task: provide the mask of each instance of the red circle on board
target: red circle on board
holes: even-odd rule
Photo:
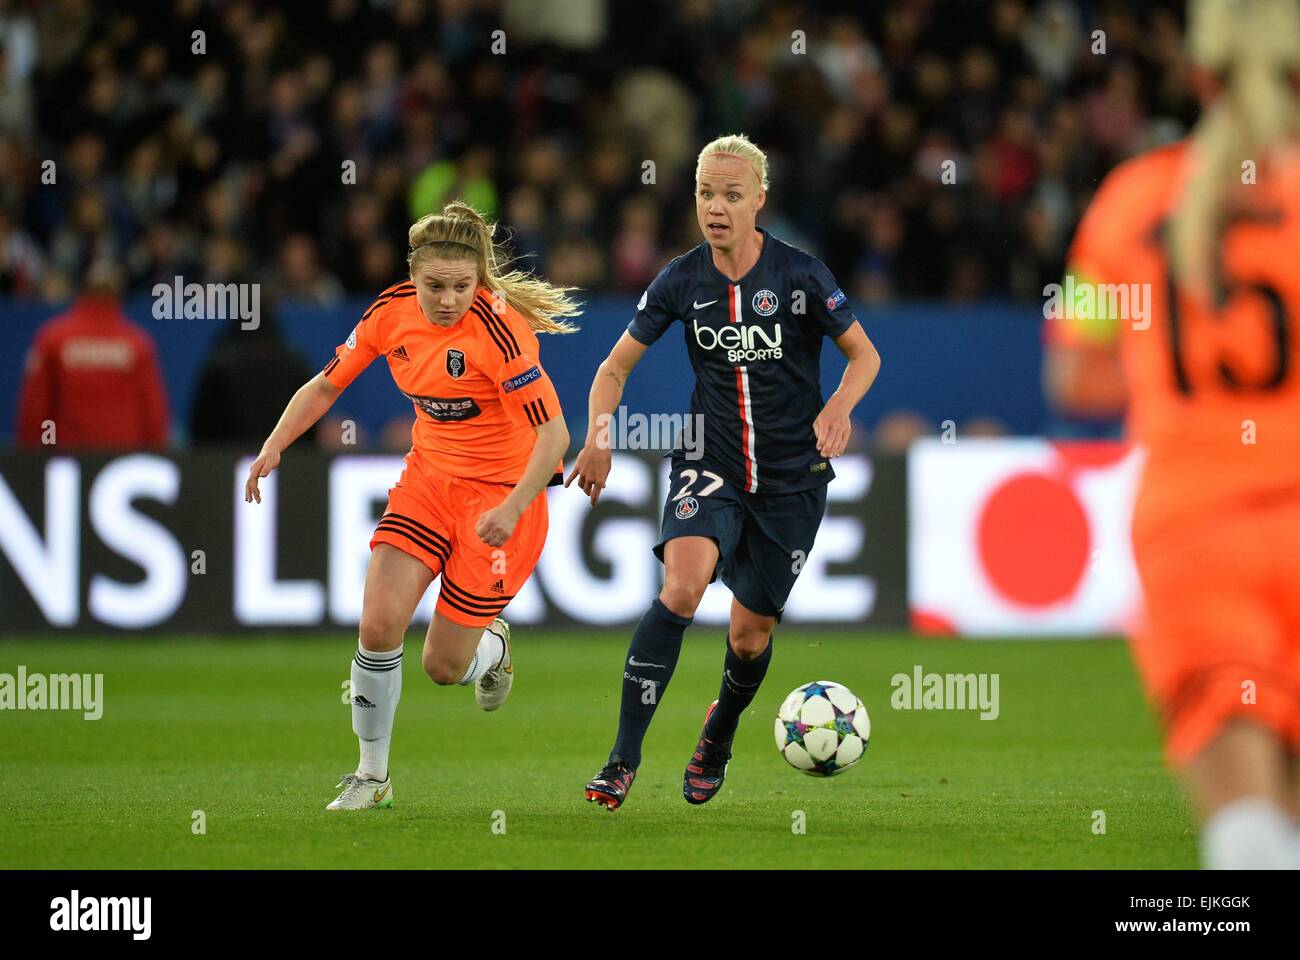
[[[984,570],[995,589],[1007,599],[1023,606],[1042,607],[1062,600],[1073,594],[1087,567],[1090,542],[1089,521],[1073,488],[1059,480],[1040,473],[1020,473],[1007,479],[991,493],[982,510],[977,527],[978,548]]]
[[[910,614],[911,629],[915,633],[925,636],[956,636],[958,632],[957,628],[949,618],[942,614],[937,612],[918,609],[911,609]]]
[[[1068,467],[1081,468],[1099,468],[1113,465],[1122,460],[1130,451],[1132,444],[1126,441],[1097,440],[1099,441],[1055,441],[1052,445],[1058,455]]]

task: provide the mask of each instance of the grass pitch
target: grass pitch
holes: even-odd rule
[[[477,710],[469,688],[435,688],[420,670],[420,634],[410,633],[391,761],[396,809],[346,814],[324,812],[338,777],[356,764],[356,744],[342,695],[355,637],[0,639],[0,673],[103,673],[105,708],[98,722],[70,712],[0,711],[0,854],[10,868],[386,868],[733,868],[1192,868],[1197,864],[1192,823],[1179,789],[1160,763],[1158,737],[1121,642],[922,642],[903,635],[778,632],[773,663],[761,693],[741,724],[726,785],[714,801],[696,808],[681,799],[681,775],[719,681],[723,650],[720,630],[693,629],[646,741],[644,760],[628,803],[613,815],[583,800],[583,784],[600,767],[614,736],[625,633],[569,634],[520,627],[514,633],[517,680],[509,703],[492,715]],[[772,729],[776,708],[788,690],[815,678],[846,683],[865,701],[873,721],[870,748],[857,767],[831,780],[809,778],[788,767],[774,749]],[[890,678],[921,664],[926,673],[999,673],[1000,716],[983,721],[975,711],[893,710]],[[202,811],[207,833],[195,833],[196,811]]]

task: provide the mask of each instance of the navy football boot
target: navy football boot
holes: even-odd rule
[[[604,806],[611,812],[619,808],[626,799],[636,775],[636,770],[616,757],[611,759],[586,786],[586,799]]]
[[[720,744],[708,739],[702,732],[692,757],[686,766],[683,779],[683,797],[691,804],[698,805],[707,802],[719,791],[724,781],[730,754],[731,743]],[[705,731],[709,720],[717,704],[716,699],[708,708],[705,719]]]

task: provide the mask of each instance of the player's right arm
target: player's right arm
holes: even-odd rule
[[[627,379],[650,345],[656,342],[678,317],[681,312],[675,305],[675,269],[682,258],[678,257],[664,267],[647,288],[627,329],[598,369],[589,397],[589,413],[586,439],[572,471],[565,481],[566,488],[576,477],[580,488],[594,506],[606,484],[612,458],[608,440],[610,420],[621,399]]]
[[[579,487],[594,507],[605,485],[611,468],[612,457],[608,441],[608,425],[621,399],[627,379],[648,348],[629,332],[624,332],[596,373],[589,396],[588,429],[584,445],[571,472],[564,482],[567,488],[577,477]]]
[[[246,486],[246,502],[261,502],[258,482],[278,467],[282,453],[329,410],[342,391],[382,352],[383,344],[377,328],[384,301],[383,297],[367,312],[322,371],[301,387],[290,401],[276,426],[265,442],[258,457],[251,466]]]
[[[246,486],[246,502],[261,502],[258,480],[267,476],[279,466],[282,452],[311,427],[329,410],[343,389],[331,383],[321,371],[299,389],[286,407],[279,421],[265,442],[258,457],[251,466]]]

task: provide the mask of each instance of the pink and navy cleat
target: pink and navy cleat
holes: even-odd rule
[[[730,754],[730,743],[720,744],[708,739],[702,732],[692,757],[686,766],[683,779],[683,797],[691,804],[698,805],[707,802],[719,791],[724,781]],[[705,731],[711,716],[717,705],[716,699],[708,708],[705,719]]]
[[[625,800],[635,778],[636,770],[618,758],[612,758],[586,786],[586,800],[604,806],[611,812],[619,808]]]

